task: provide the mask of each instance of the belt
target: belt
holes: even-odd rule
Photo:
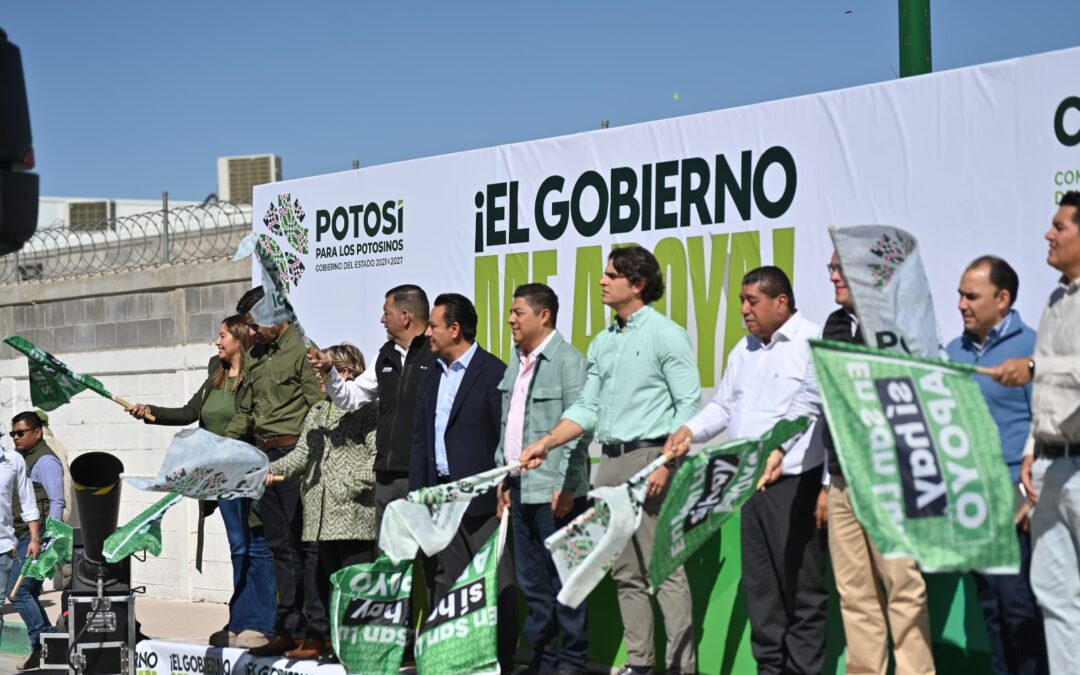
[[[255,444],[257,448],[264,451],[283,447],[296,444],[299,439],[299,435],[291,435],[289,436],[280,436],[264,438],[256,438]]]
[[[1080,457],[1080,443],[1052,443],[1038,442],[1036,446],[1036,456],[1049,459],[1070,458],[1075,458]]]
[[[661,447],[666,443],[666,437],[655,439],[647,439],[615,444],[602,444],[602,450],[603,454],[610,457],[618,457],[640,449],[646,448]]]

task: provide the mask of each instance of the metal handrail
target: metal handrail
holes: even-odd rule
[[[252,229],[252,209],[250,201],[212,201],[201,205],[169,208],[129,216],[119,217],[73,230],[67,227],[40,228],[20,251],[0,258],[0,285],[20,284],[155,267],[165,264],[187,264],[232,258],[241,239]]]

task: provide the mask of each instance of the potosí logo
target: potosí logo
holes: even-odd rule
[[[479,253],[490,247],[529,243],[534,228],[544,240],[554,241],[562,237],[571,226],[583,237],[592,237],[607,229],[610,234],[626,234],[634,231],[662,230],[691,226],[694,217],[703,225],[724,223],[729,215],[727,209],[729,198],[742,221],[750,220],[754,211],[769,219],[779,218],[792,206],[797,186],[797,170],[793,155],[783,146],[772,146],[755,158],[751,150],[743,150],[736,164],[720,153],[711,160],[701,157],[692,157],[632,167],[614,167],[605,175],[593,170],[585,171],[571,181],[561,175],[551,175],[541,182],[533,201],[533,228],[519,223],[519,181],[489,184],[475,195],[475,252]],[[765,189],[766,173],[772,169],[783,183],[779,195],[770,196]]]
[[[338,206],[332,209],[317,209],[316,214],[316,245],[325,239],[346,243],[317,246],[315,252],[318,258],[398,251],[403,251],[403,238],[382,238],[403,234],[404,220],[404,199],[392,200]]]

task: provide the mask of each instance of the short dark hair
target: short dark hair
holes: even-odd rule
[[[537,315],[544,309],[550,310],[551,320],[551,325],[555,327],[559,308],[558,297],[550,287],[541,283],[527,283],[516,288],[512,297],[516,298],[522,298]]]
[[[463,338],[470,342],[474,342],[476,338],[478,320],[476,311],[471,301],[463,295],[455,293],[443,293],[436,297],[434,307],[443,307],[447,326],[457,323],[460,327]]]
[[[25,411],[17,414],[13,417],[11,423],[13,427],[20,422],[26,422],[26,424],[32,428],[38,428],[43,426],[41,418],[33,411]]]
[[[791,283],[787,275],[781,268],[774,266],[762,266],[747,273],[743,278],[741,284],[748,285],[756,284],[766,296],[775,299],[782,294],[787,296],[789,308],[792,312],[796,311],[795,298]]]
[[[640,246],[630,246],[613,249],[607,259],[612,262],[616,271],[632,284],[643,282],[642,299],[645,304],[650,304],[662,298],[664,294],[664,280],[658,261],[652,253]]]
[[[395,308],[407,311],[421,323],[427,322],[429,315],[429,302],[426,293],[420,286],[412,284],[402,284],[387,291],[385,297],[390,298],[392,304]]]
[[[257,286],[245,292],[236,305],[236,313],[242,316],[249,313],[259,301],[263,299],[265,292],[261,286]]]
[[[1004,290],[1009,292],[1010,298],[1009,306],[1011,307],[1017,298],[1019,282],[1018,275],[1008,262],[999,257],[991,255],[985,255],[977,258],[970,263],[966,269],[970,271],[983,266],[989,267],[989,279],[998,291]]]

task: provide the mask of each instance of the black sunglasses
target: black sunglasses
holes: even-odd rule
[[[13,431],[9,434],[13,439],[17,439],[30,432],[37,429],[42,428],[39,426],[37,427],[33,427],[29,429]]]

